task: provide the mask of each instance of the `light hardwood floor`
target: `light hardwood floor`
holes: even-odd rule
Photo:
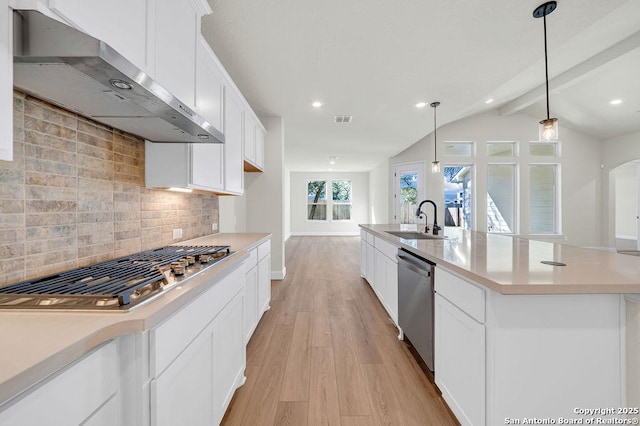
[[[397,339],[397,330],[365,280],[360,277],[360,237],[291,237],[286,244],[287,277],[284,281],[272,281],[271,309],[265,313],[247,348],[246,384],[237,391],[223,420],[222,425],[289,425],[293,426],[316,425],[366,426],[373,425],[457,425],[435,387],[426,377],[404,344]]]

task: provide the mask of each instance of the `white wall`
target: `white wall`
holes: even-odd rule
[[[589,246],[600,246],[601,212],[599,206],[602,198],[600,165],[601,159],[601,141],[565,127],[560,127],[562,154],[558,161],[561,166],[561,180],[562,230],[564,241],[570,244]],[[520,163],[524,165],[528,162],[528,141],[537,140],[537,129],[538,119],[522,113],[518,113],[507,116],[499,116],[497,109],[438,127],[438,158],[442,164],[452,164],[456,162],[463,164],[475,163],[476,183],[476,216],[475,229],[482,231],[486,230],[486,164],[495,161],[486,157],[486,141],[520,141]],[[394,165],[411,161],[424,160],[429,164],[433,161],[433,148],[432,135],[429,135],[389,160],[389,174],[393,169]],[[426,198],[434,200],[438,204],[439,222],[444,224],[443,197],[443,175],[426,172]],[[449,157],[441,156],[443,151],[441,145],[445,141],[476,141],[477,151],[475,158]],[[528,197],[528,167],[520,167],[520,234],[526,236],[529,224]]]
[[[637,231],[638,189],[638,164],[634,163],[628,163],[614,169],[615,181],[615,233],[617,239],[633,240],[632,246],[636,247]],[[619,244],[615,245],[620,248]]]
[[[370,222],[368,211],[370,206],[369,193],[369,172],[290,172],[291,235],[359,235],[359,229],[358,224]],[[307,221],[307,180],[330,180],[332,179],[347,179],[352,181],[352,202],[351,221]],[[326,194],[330,196],[330,189]]]
[[[245,196],[219,196],[219,210],[220,232],[229,233],[241,233],[246,232],[246,200]]]
[[[391,189],[392,182],[391,175],[389,171],[389,160],[388,158],[369,172],[369,221],[373,224],[381,224],[390,223],[389,208],[390,200],[389,196]]]
[[[614,169],[630,161],[640,159],[640,132],[630,134],[610,139],[604,141],[602,147],[602,160],[603,168],[602,181],[603,194],[601,203],[603,227],[601,236],[603,243],[609,247],[615,247],[615,207],[616,203],[615,196],[615,174]]]
[[[291,203],[290,190],[291,186],[290,177],[290,172],[286,167],[284,170],[284,217],[285,221],[284,226],[284,237],[285,241],[288,240],[291,235]]]
[[[267,133],[265,140],[265,171],[261,173],[245,173],[245,196],[236,198],[245,198],[244,212],[246,219],[246,232],[271,233],[271,273],[272,279],[283,279],[286,273],[284,249],[284,124],[281,117],[260,117],[261,121],[265,126]],[[243,202],[240,200],[235,203],[237,217],[241,218],[242,214]]]

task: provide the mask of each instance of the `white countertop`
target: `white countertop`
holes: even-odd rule
[[[640,293],[640,257],[553,243],[497,234],[449,229],[445,230],[446,239],[428,240],[406,240],[386,232],[410,229],[413,225],[382,224],[378,225],[359,225],[364,229],[399,247],[404,248],[502,294],[561,294]],[[543,265],[541,261],[565,262],[566,266]]]
[[[34,310],[28,311],[0,311],[0,340],[2,348],[0,352],[0,404],[22,392],[104,342],[122,335],[148,330],[156,325],[197,297],[217,282],[216,276],[223,277],[229,269],[246,259],[248,251],[270,238],[270,234],[213,234],[178,243],[177,245],[197,244],[202,245],[229,245],[236,254],[190,278],[187,284],[177,286],[161,296],[128,312],[105,312],[87,313],[83,312]]]

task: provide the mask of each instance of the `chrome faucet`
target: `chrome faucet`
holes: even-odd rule
[[[422,212],[422,207],[425,203],[429,203],[433,206],[434,212],[433,231],[433,235],[438,235],[438,233],[442,228],[438,226],[437,221],[437,207],[434,201],[430,200],[423,200],[419,205],[416,211],[416,217],[420,218],[420,217],[424,216],[425,220],[425,233],[429,232],[427,217],[426,213]]]

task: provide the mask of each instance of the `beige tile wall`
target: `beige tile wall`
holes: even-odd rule
[[[211,233],[211,225],[218,222],[218,198],[212,195],[173,193],[167,191],[149,190],[144,187],[144,142],[138,138],[104,126],[83,117],[16,91],[14,95],[14,162],[0,161],[0,286],[30,278],[177,242],[172,239],[172,229],[183,228],[183,240]]]

